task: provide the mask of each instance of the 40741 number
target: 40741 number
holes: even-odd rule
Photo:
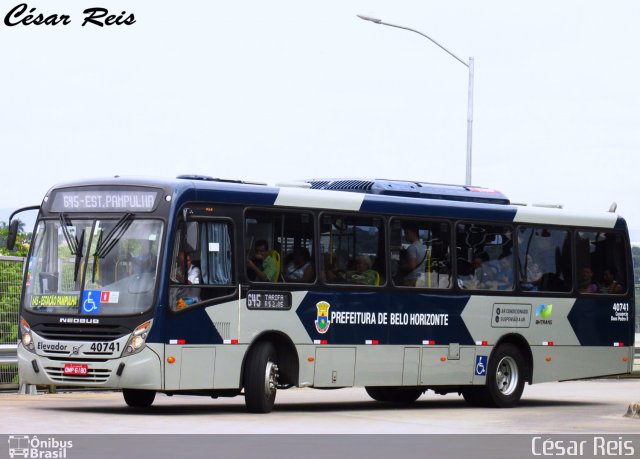
[[[120,343],[114,342],[99,342],[91,344],[90,349],[92,352],[113,354],[112,353],[120,351]]]

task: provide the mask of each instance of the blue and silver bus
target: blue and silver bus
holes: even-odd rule
[[[393,180],[309,180],[276,186],[192,175],[165,181],[115,178],[61,184],[49,190],[41,203],[26,266],[20,313],[19,373],[22,384],[121,389],[128,406],[150,407],[157,393],[245,397],[248,412],[270,412],[278,390],[295,387],[334,388],[362,386],[375,401],[411,403],[429,389],[438,394],[459,393],[470,405],[512,407],[520,400],[525,384],[625,374],[632,370],[635,310],[630,245],[626,222],[614,212],[588,213],[512,204],[502,193],[486,188]]]

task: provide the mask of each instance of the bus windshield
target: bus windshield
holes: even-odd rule
[[[138,314],[151,308],[154,295],[160,245],[163,227],[162,221],[137,219],[129,212],[119,219],[81,219],[61,214],[58,220],[43,220],[38,223],[33,242],[33,250],[28,261],[25,295],[23,300],[25,309],[35,312],[71,315],[125,315]]]

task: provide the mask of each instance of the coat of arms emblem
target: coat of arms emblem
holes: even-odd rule
[[[331,322],[329,320],[329,312],[330,304],[325,301],[321,301],[316,304],[317,310],[317,318],[315,322],[316,329],[319,333],[323,334],[327,332],[329,328]]]

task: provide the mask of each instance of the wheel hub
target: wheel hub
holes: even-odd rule
[[[517,386],[519,378],[518,369],[516,362],[512,357],[508,356],[502,359],[497,366],[496,377],[496,383],[500,392],[505,395],[509,395],[514,392]]]
[[[265,395],[268,399],[273,393],[275,393],[277,389],[279,373],[278,372],[278,367],[273,361],[268,361],[265,370]]]

